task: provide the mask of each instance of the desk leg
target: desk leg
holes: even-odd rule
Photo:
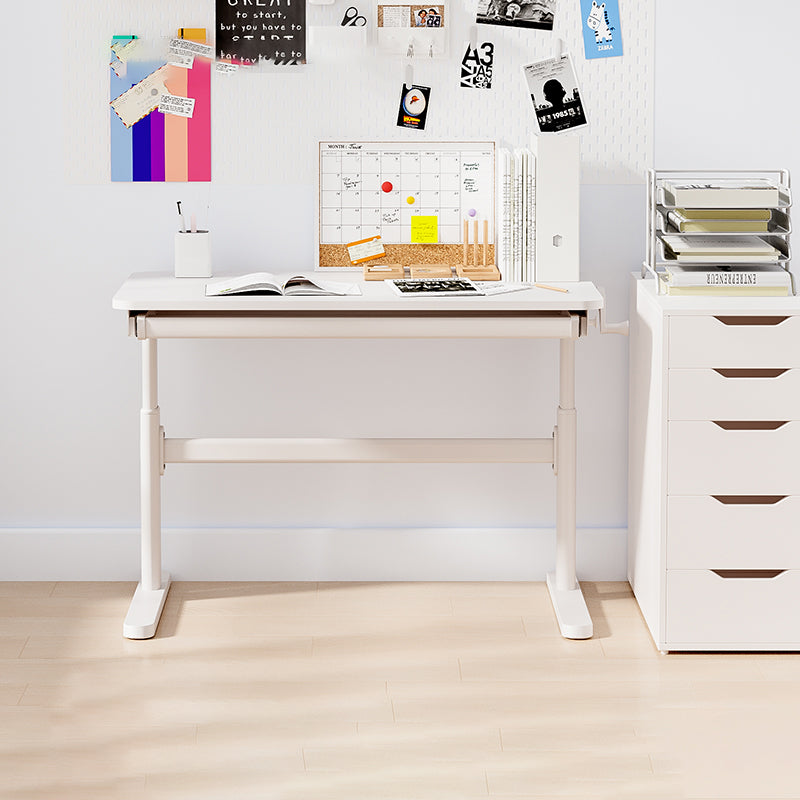
[[[559,396],[555,460],[557,505],[556,512],[556,573],[547,573],[547,584],[562,636],[571,639],[591,638],[593,631],[592,621],[576,577],[576,484],[577,450],[577,416],[574,404],[575,394],[575,345],[573,339],[560,339]]]
[[[141,502],[141,580],[136,589],[123,626],[123,636],[132,639],[145,639],[154,637],[169,587],[170,576],[161,572],[161,507],[160,480],[162,464],[160,414],[157,397],[157,339],[143,339],[142,344],[142,406],[140,414],[140,458]]]

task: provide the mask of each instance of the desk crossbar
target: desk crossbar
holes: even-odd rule
[[[164,440],[164,463],[453,463],[554,463],[554,438],[526,439],[479,439],[435,438],[405,439],[375,438],[237,438],[170,438]]]

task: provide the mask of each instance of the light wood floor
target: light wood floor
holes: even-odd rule
[[[800,798],[800,657],[789,654],[702,654],[661,656],[655,651],[627,583],[583,583],[595,626],[594,639],[568,642],[559,636],[545,587],[539,583],[397,583],[391,584],[173,583],[157,638],[139,642],[122,639],[121,626],[134,585],[117,583],[0,583],[0,798],[62,800],[187,798],[193,800],[372,800],[596,798]]]

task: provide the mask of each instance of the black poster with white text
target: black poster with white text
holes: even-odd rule
[[[218,60],[247,66],[269,64],[283,65],[306,64],[306,0],[216,0],[216,56]]]

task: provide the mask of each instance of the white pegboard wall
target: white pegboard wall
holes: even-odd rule
[[[582,182],[590,184],[642,184],[646,169],[652,165],[653,133],[652,85],[653,79],[654,0],[620,0],[624,56],[590,60],[584,59],[580,0],[558,0],[554,32],[478,25],[478,40],[495,42],[495,57],[492,90],[459,88],[461,56],[475,18],[475,2],[460,0],[449,3],[449,57],[437,61],[424,57],[413,59],[414,82],[433,87],[425,132],[397,128],[395,123],[406,60],[374,51],[371,35],[368,46],[338,59],[331,50],[309,53],[309,65],[285,71],[214,75],[212,89],[212,179],[217,184],[315,184],[319,140],[397,140],[405,138],[447,141],[492,139],[509,146],[526,145],[534,128],[533,110],[520,66],[555,54],[558,38],[572,55],[591,125],[582,132]],[[114,33],[131,33],[154,40],[171,37],[180,26],[214,28],[214,0],[161,0],[146,4],[139,0],[87,0],[62,5],[64,37],[64,132],[66,180],[75,183],[103,184],[110,180],[109,154],[108,91],[108,45]],[[339,0],[332,6],[307,6],[307,24],[337,26],[350,0]],[[358,1],[373,34],[376,2]]]

